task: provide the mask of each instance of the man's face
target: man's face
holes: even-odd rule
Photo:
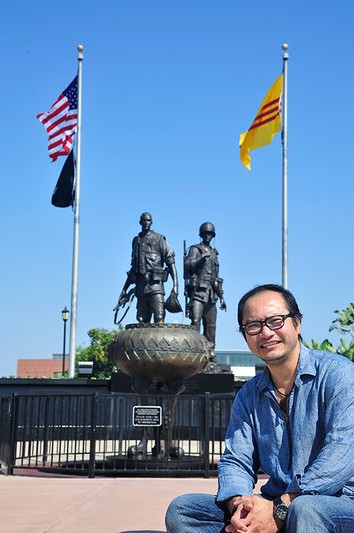
[[[203,242],[209,244],[214,236],[213,232],[206,231],[202,233],[202,238]]]
[[[288,361],[297,362],[300,350],[298,335],[300,334],[301,328],[301,321],[297,318],[290,317],[285,319],[283,328],[275,330],[271,330],[264,324],[260,333],[251,336],[245,332],[245,337],[250,350],[267,364],[272,365],[278,364]],[[268,318],[277,315],[287,315],[289,310],[281,294],[273,291],[262,291],[249,298],[246,302],[244,307],[242,324],[252,321],[263,321]]]
[[[140,222],[142,229],[148,231],[150,228],[152,224],[152,220],[151,216],[145,214],[141,217]]]

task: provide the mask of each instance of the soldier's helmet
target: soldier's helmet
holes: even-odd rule
[[[208,222],[204,222],[200,227],[199,232],[199,236],[202,237],[203,233],[208,232],[212,233],[215,238],[216,233],[215,231],[215,227],[212,223]]]
[[[173,313],[178,313],[182,311],[182,308],[175,293],[171,292],[165,303],[165,309],[170,312]]]

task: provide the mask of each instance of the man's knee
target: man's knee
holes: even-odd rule
[[[287,514],[286,525],[286,531],[290,533],[301,531],[307,531],[311,532],[324,530],[318,528],[323,526],[323,517],[321,511],[321,506],[319,506],[316,496],[310,495],[304,495],[298,497],[292,501]]]
[[[295,518],[299,515],[304,514],[304,509],[310,509],[312,504],[313,496],[307,496],[303,495],[305,496],[300,496],[294,499],[291,504],[289,508],[287,519],[287,521],[289,517],[294,518]]]
[[[191,495],[187,494],[185,495],[178,496],[171,501],[167,509],[165,517],[165,522],[167,533],[177,533],[183,530],[183,528],[180,523],[183,522],[183,516],[188,508],[189,510],[189,502]]]
[[[204,531],[220,533],[224,523],[224,511],[217,506],[214,495],[201,493],[194,493],[177,496],[170,504],[166,513],[165,521],[167,533],[184,533],[192,531]]]

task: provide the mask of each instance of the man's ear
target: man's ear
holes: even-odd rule
[[[293,319],[293,322],[294,326],[299,334],[301,333],[301,317],[297,316],[296,315]]]

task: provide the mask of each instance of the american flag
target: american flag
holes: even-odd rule
[[[70,84],[57,99],[48,112],[38,114],[37,117],[44,126],[48,135],[48,146],[49,156],[54,162],[59,156],[68,155],[72,148],[73,140],[77,127],[78,88],[78,80],[77,75]]]

